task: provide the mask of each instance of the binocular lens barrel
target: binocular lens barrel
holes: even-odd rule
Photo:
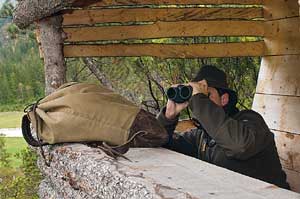
[[[174,100],[177,94],[177,90],[176,87],[170,87],[167,91],[167,95],[169,99]]]
[[[190,89],[189,87],[185,86],[181,88],[179,94],[182,99],[189,99],[191,94]]]
[[[175,102],[176,103],[182,103],[189,100],[192,95],[192,90],[193,90],[191,86],[179,85],[176,87],[170,87],[167,91],[167,95],[168,99],[169,99]]]

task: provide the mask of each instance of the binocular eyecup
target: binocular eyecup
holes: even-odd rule
[[[191,98],[193,90],[193,88],[192,87],[188,85],[189,86],[183,85],[179,85],[176,87],[172,87],[168,88],[167,92],[167,96],[168,98],[176,103],[183,103],[187,101]]]

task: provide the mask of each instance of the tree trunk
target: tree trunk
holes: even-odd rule
[[[165,199],[169,198],[192,199],[202,199],[209,198],[222,199],[243,198],[248,199],[252,198],[271,199],[277,198],[284,199],[299,199],[299,194],[279,188],[275,186],[228,170],[166,149],[158,148],[132,148],[124,155],[132,161],[121,159],[116,160],[110,157],[100,150],[95,148],[91,148],[81,144],[66,144],[64,145],[51,147],[51,150],[45,149],[46,158],[51,157],[50,167],[47,167],[42,159],[37,162],[45,178],[40,185],[38,193],[40,198],[51,198],[55,199],[64,198],[73,198],[77,199],[82,198],[90,199],[95,198],[102,198],[106,199],[110,198],[151,199]]]
[[[19,1],[15,10],[14,11],[13,22],[20,28],[25,28],[32,23],[43,18],[48,17],[62,10],[66,7],[71,6],[75,3],[78,7],[82,5],[77,2],[81,2],[77,0],[22,0],[24,1]],[[97,1],[95,0],[87,0],[89,1],[84,1],[84,6],[86,6],[95,2]]]
[[[46,95],[51,93],[60,86],[66,81],[66,68],[63,53],[63,41],[64,41],[62,28],[62,16],[56,16],[44,19],[39,22],[38,26],[40,33],[41,45],[43,53],[44,58],[45,72],[45,85]]]

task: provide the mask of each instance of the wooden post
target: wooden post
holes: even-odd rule
[[[49,18],[45,18],[38,23],[38,26],[40,34],[41,48],[42,48],[45,67],[45,91],[46,95],[51,93],[66,81],[66,68],[64,59],[63,48],[63,40],[64,42],[62,27],[62,16],[54,16]]]
[[[292,190],[300,192],[300,110],[300,58],[299,5],[297,0],[265,0],[264,10],[265,20],[265,36],[266,50],[265,55],[262,60],[255,97],[253,105],[253,109],[262,114],[271,129],[274,133],[277,147],[281,162],[287,175]]]

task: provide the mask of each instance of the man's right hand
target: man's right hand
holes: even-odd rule
[[[168,100],[166,108],[165,116],[166,118],[171,120],[175,119],[180,112],[188,106],[188,101],[187,101],[183,103],[178,104],[171,100]]]

